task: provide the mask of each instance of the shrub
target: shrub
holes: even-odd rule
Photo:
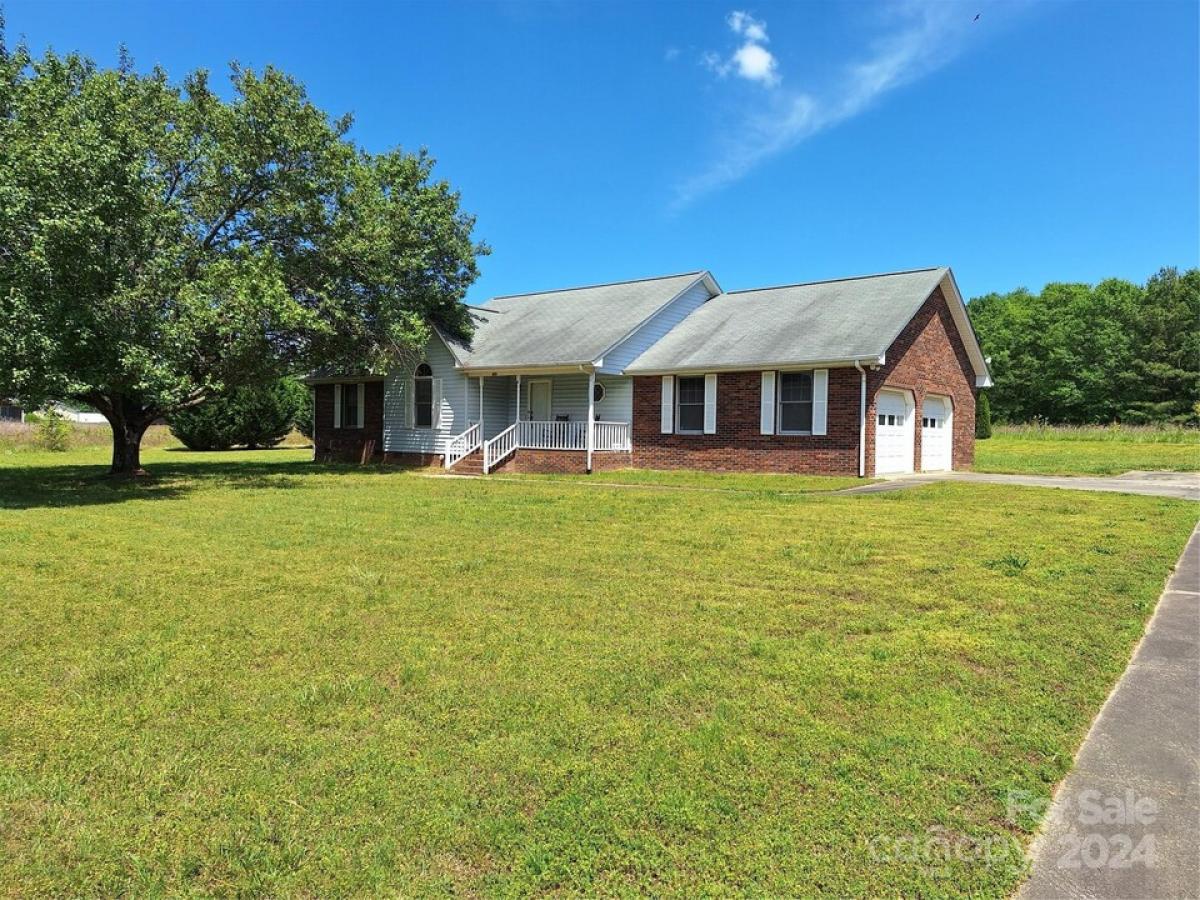
[[[172,417],[171,431],[187,448],[195,450],[223,450],[238,445],[254,448],[271,447],[280,442],[291,430],[296,420],[298,411],[308,403],[308,391],[293,379],[287,378],[270,385],[239,388],[223,396],[216,397]]]
[[[42,449],[55,452],[64,452],[69,448],[72,431],[71,424],[56,411],[52,409],[46,409],[38,418],[36,423],[37,445]]]
[[[228,397],[209,400],[195,407],[173,415],[170,424],[172,434],[191,450],[224,450],[234,446],[238,424],[233,413],[232,402]]]
[[[297,407],[294,423],[296,430],[311,440],[314,434],[313,421],[313,403],[310,389],[300,384],[303,394]]]
[[[983,440],[992,437],[992,423],[989,398],[987,392],[980,392],[976,406],[975,435],[976,439]]]
[[[263,389],[243,389],[237,392],[237,416],[240,420],[240,429],[236,436],[236,442],[252,449],[275,446],[290,433],[296,422],[299,410],[308,404],[308,391],[294,379],[286,378]]]

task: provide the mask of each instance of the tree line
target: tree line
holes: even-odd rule
[[[1041,419],[1054,423],[1093,424],[1200,423],[1200,269],[1163,268],[1141,285],[1115,278],[1093,285],[1078,283],[1050,283],[1038,294],[1023,288],[1006,293],[992,293],[972,299],[968,309],[985,354],[989,356],[995,386],[989,390],[992,416],[999,422],[1023,422]]]

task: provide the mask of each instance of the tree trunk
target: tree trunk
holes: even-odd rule
[[[145,430],[145,425],[137,425],[131,426],[127,423],[123,428],[113,427],[113,443],[112,464],[110,473],[115,476],[138,477],[146,474],[140,463],[140,442]]]
[[[124,397],[111,397],[103,406],[97,404],[108,420],[112,430],[113,440],[111,475],[125,477],[138,477],[147,474],[140,464],[140,443],[147,427],[154,417],[154,413]]]

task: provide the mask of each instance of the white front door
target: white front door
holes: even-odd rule
[[[922,442],[921,465],[922,471],[937,471],[950,470],[952,466],[952,403],[950,398],[933,395],[926,395],[923,400],[922,413]]]
[[[533,421],[551,421],[551,382],[547,380],[529,381],[528,393],[527,418]]]
[[[906,391],[882,390],[877,394],[875,444],[875,474],[909,473],[913,471],[914,452],[913,405],[910,394]]]

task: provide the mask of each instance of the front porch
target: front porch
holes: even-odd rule
[[[598,376],[593,372],[554,373],[522,373],[510,376],[477,376],[478,403],[474,407],[484,415],[470,421],[468,429],[449,438],[444,455],[444,467],[449,470],[469,459],[467,466],[487,474],[502,466],[513,465],[515,456],[525,450],[528,459],[539,461],[536,467],[554,471],[590,471],[597,466],[597,455],[631,452],[632,388],[629,379],[618,376]],[[511,397],[511,403],[488,402],[499,391]],[[572,458],[560,459],[548,454],[570,454]]]

